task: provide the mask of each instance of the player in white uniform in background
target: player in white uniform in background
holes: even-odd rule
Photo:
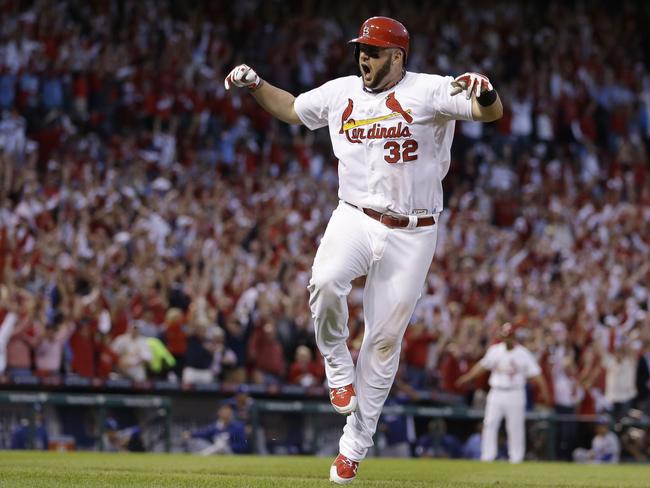
[[[422,289],[435,250],[438,214],[443,210],[442,180],[448,171],[455,119],[492,122],[502,117],[502,104],[486,76],[476,73],[466,73],[456,78],[408,72],[405,68],[409,49],[409,34],[401,23],[385,17],[373,17],[362,24],[358,38],[352,39],[361,75],[338,78],[297,97],[264,81],[247,65],[236,66],[226,78],[225,86],[247,87],[260,105],[275,117],[288,123],[305,125],[312,130],[327,126],[339,165],[339,204],[332,215],[315,257],[309,289],[318,347],[324,358],[332,404],[339,413],[349,415],[339,446],[340,452],[330,470],[330,479],[337,483],[349,483],[355,478],[358,465],[372,445],[379,416],[397,371],[402,338]],[[367,275],[363,299],[365,332],[356,368],[346,344],[348,315],[347,300],[353,279]]]
[[[529,378],[537,383],[544,403],[548,405],[550,400],[547,385],[541,374],[541,369],[531,352],[523,346],[515,342],[514,327],[508,322],[501,326],[500,334],[502,341],[489,347],[484,357],[468,372],[457,380],[457,386],[463,386],[487,371],[491,372],[489,380],[490,390],[487,396],[481,443],[481,461],[493,461],[497,457],[498,447],[498,433],[502,420],[505,416],[509,459],[510,463],[521,463],[525,455],[525,416],[526,398],[525,387]]]

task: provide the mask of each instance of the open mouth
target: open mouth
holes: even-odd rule
[[[364,79],[369,80],[371,77],[371,70],[370,66],[364,63],[362,63],[361,66],[361,68],[363,76]]]

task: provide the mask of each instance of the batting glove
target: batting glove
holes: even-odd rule
[[[493,90],[493,87],[487,77],[479,73],[471,72],[467,72],[455,78],[451,83],[452,89],[451,96],[455,96],[465,90],[467,91],[467,99],[471,98],[473,91],[477,98],[484,92]]]
[[[231,84],[237,87],[245,87],[253,90],[259,87],[262,80],[252,68],[245,64],[242,64],[235,67],[228,75],[225,79],[224,83],[226,90],[230,89]]]

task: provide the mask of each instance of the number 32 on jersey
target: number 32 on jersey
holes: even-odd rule
[[[384,156],[385,161],[390,164],[394,164],[400,162],[408,162],[416,160],[417,156],[416,152],[418,148],[417,140],[412,139],[407,139],[403,141],[395,140],[389,140],[384,144],[384,148],[387,152]]]

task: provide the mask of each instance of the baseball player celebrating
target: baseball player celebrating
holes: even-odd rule
[[[296,97],[264,81],[247,65],[236,66],[225,79],[225,87],[246,87],[261,106],[278,119],[293,124],[303,124],[312,130],[327,126],[339,165],[339,204],[332,215],[315,256],[309,290],[317,344],[324,358],[332,405],[340,414],[349,415],[339,444],[340,452],[330,470],[330,480],[340,484],[350,483],[355,477],[359,463],[373,444],[373,437],[381,411],[397,370],[402,338],[422,289],[435,249],[437,230],[436,222],[443,205],[442,180],[448,171],[455,119],[492,122],[502,117],[502,104],[487,77],[477,73],[466,73],[456,78],[408,72],[405,68],[409,50],[409,34],[401,22],[385,17],[373,17],[363,22],[358,37],[351,40],[361,75],[338,78]],[[353,279],[365,275],[366,279],[363,299],[365,332],[356,367],[346,345],[348,312],[347,299]]]
[[[525,386],[528,378],[537,382],[543,402],[549,404],[549,393],[539,365],[528,349],[515,342],[514,328],[509,322],[501,325],[500,334],[502,341],[489,347],[484,357],[468,372],[457,380],[456,385],[463,386],[486,371],[491,371],[489,382],[490,388],[487,398],[481,443],[481,461],[492,461],[496,458],[498,449],[498,433],[501,421],[505,416],[509,459],[511,463],[522,463],[525,453],[525,413],[526,401]]]

